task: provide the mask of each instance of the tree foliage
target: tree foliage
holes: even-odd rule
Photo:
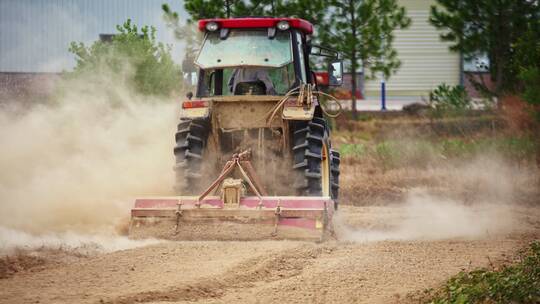
[[[519,88],[519,68],[516,64],[517,44],[523,34],[535,27],[534,31],[538,31],[538,20],[540,16],[540,3],[535,0],[491,0],[475,1],[453,0],[437,0],[438,5],[431,7],[430,22],[439,29],[443,30],[441,36],[442,40],[452,42],[451,50],[462,52],[466,59],[483,53],[488,55],[490,62],[489,71],[496,88],[492,90],[485,85],[471,79],[478,88],[485,92],[495,96],[500,96],[508,92],[512,92]]]
[[[184,3],[184,7],[186,11],[190,16],[188,23],[201,19],[210,18],[224,18],[239,17],[254,16],[275,15],[280,13],[285,8],[289,8],[291,4],[297,1],[257,0],[252,1],[242,0],[186,0]],[[170,8],[164,3],[163,8],[166,14],[171,13]]]
[[[394,39],[393,30],[407,28],[411,21],[406,15],[405,8],[398,5],[397,0],[373,0],[357,1],[353,0],[343,1],[333,0],[332,5],[335,9],[328,16],[329,22],[327,43],[339,49],[350,62],[352,70],[362,64],[373,75],[377,72],[382,72],[387,79],[398,69],[401,63],[392,44]]]
[[[519,84],[519,89],[524,100],[528,102],[533,107],[537,121],[540,125],[540,18],[535,21],[537,22],[531,24],[529,28],[518,40],[515,46],[515,69],[518,73]]]
[[[156,41],[155,35],[156,31],[153,27],[144,26],[140,30],[128,19],[124,24],[117,26],[118,33],[114,36],[110,42],[96,41],[91,46],[87,46],[83,43],[72,42],[68,50],[76,56],[77,62],[72,77],[87,75],[93,75],[102,76],[103,81],[117,81],[117,78],[124,77],[140,93],[152,95],[168,95],[181,88],[180,68],[173,62],[170,52],[170,48]]]

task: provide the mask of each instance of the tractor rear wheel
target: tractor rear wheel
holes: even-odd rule
[[[311,121],[303,122],[296,122],[293,127],[293,168],[296,173],[294,186],[296,190],[296,194],[302,196],[331,196],[330,149],[329,132],[325,119],[314,117]]]
[[[196,195],[200,191],[201,185],[201,175],[203,160],[203,153],[205,149],[210,129],[208,120],[202,119],[195,119],[193,120],[181,120],[178,126],[175,136],[175,140],[176,144],[174,148],[175,162],[174,169],[176,173],[176,179],[175,192],[180,195]]]

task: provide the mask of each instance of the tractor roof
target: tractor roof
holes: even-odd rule
[[[313,32],[313,25],[309,22],[303,19],[295,18],[283,18],[261,17],[246,17],[244,18],[237,18],[221,19],[223,18],[205,19],[199,20],[198,25],[200,31],[205,31],[206,25],[207,23],[214,22],[218,24],[220,28],[266,28],[275,27],[279,21],[287,21],[290,25],[290,27],[301,30],[305,34],[310,36]]]

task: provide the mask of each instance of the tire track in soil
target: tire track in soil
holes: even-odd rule
[[[120,304],[158,302],[195,301],[220,298],[227,294],[231,289],[251,287],[260,282],[273,282],[294,277],[300,275],[305,268],[313,264],[321,254],[330,252],[335,249],[335,245],[303,244],[297,247],[280,252],[276,254],[269,254],[249,259],[230,269],[224,270],[224,275],[220,278],[205,277],[184,286],[162,290],[147,291],[119,297],[109,301],[99,301],[103,303]]]

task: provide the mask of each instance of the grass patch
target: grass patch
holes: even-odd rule
[[[454,138],[427,139],[417,138],[389,139],[378,141],[369,141],[358,143],[343,143],[338,148],[344,159],[353,161],[372,162],[384,170],[406,167],[422,168],[435,165],[445,160],[460,159],[465,160],[488,154],[497,154],[510,161],[521,162],[533,161],[539,147],[533,138],[529,136],[518,137],[514,136],[504,137],[490,137],[474,139]]]
[[[342,144],[339,149],[342,157],[349,157],[356,158],[364,156],[366,153],[366,147],[364,144],[360,143],[355,143],[357,144]]]
[[[508,266],[504,266],[498,270],[481,269],[469,272],[462,272],[457,275],[446,282],[442,289],[438,291],[434,297],[426,302],[429,303],[437,304],[464,303],[540,303],[540,242],[537,241],[532,243],[526,252],[520,256],[520,260],[516,263]]]

